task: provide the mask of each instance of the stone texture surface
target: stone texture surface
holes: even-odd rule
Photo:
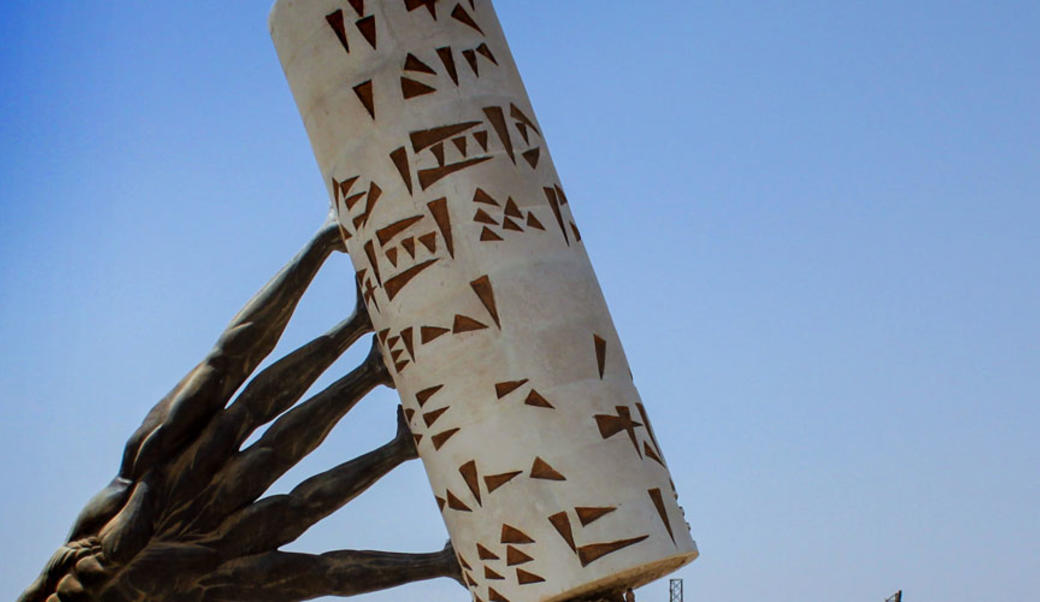
[[[272,37],[313,146],[380,344],[474,600],[558,600],[651,580],[696,558],[697,552],[600,289],[581,240],[580,231],[491,4],[488,0],[279,0],[269,17]]]

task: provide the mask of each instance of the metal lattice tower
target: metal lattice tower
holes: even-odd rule
[[[683,579],[670,579],[669,584],[670,598],[670,602],[683,602]]]

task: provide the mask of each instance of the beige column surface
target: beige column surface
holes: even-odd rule
[[[581,235],[490,0],[278,0],[270,16],[271,35],[311,141],[370,313],[436,498],[475,601],[561,600],[620,586],[639,586],[691,561],[698,556],[665,463],[581,239]]]

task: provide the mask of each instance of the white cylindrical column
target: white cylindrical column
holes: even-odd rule
[[[470,589],[475,600],[562,600],[607,589],[644,584],[694,559],[697,553],[656,441],[544,138],[489,0],[278,0],[269,19],[272,36],[336,210],[364,298]]]

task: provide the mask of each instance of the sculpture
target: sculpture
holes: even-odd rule
[[[664,575],[698,556],[665,463],[581,241],[581,235],[489,0],[278,0],[270,20],[273,38],[329,189],[334,219],[237,315],[211,354],[156,406],[128,443],[119,476],[82,512],[67,543],[22,600],[300,600],[323,595],[350,595],[419,579],[454,577],[480,602],[619,599],[626,591]],[[431,555],[341,551],[316,557],[277,551],[400,463],[421,456],[452,541]],[[271,483],[316,446],[358,399],[379,383],[397,388],[402,400],[396,435],[387,445],[303,482],[288,495],[258,499]],[[229,399],[273,348],[304,290],[323,261],[334,251],[349,251],[359,290],[354,316],[257,375],[228,407]],[[355,340],[374,329],[372,350],[364,364],[310,400],[291,408],[312,382]],[[275,421],[256,443],[238,450],[256,427]]]
[[[582,241],[581,232],[490,0],[277,0],[269,18],[272,38],[317,159],[385,359],[474,601],[556,601],[620,591],[647,583],[693,560],[697,555],[664,459]]]
[[[126,445],[118,476],[87,504],[74,524],[67,543],[56,552],[38,579],[21,595],[20,602],[127,601],[292,601],[327,595],[347,596],[438,576],[461,579],[452,546],[427,555],[341,550],[318,556],[277,551],[279,547],[296,539],[310,526],[341,507],[399,464],[417,457],[412,437],[399,412],[396,435],[386,445],[302,482],[288,494],[260,498],[269,485],[319,445],[335,424],[371,389],[391,382],[376,346],[361,365],[310,399],[292,407],[323,371],[372,327],[364,304],[359,302],[352,317],[258,373],[229,406],[228,400],[273,349],[308,284],[331,253],[344,250],[335,224],[328,223],[232,320],[210,353],[151,410]],[[238,449],[254,430],[270,422],[271,426],[254,444]]]

